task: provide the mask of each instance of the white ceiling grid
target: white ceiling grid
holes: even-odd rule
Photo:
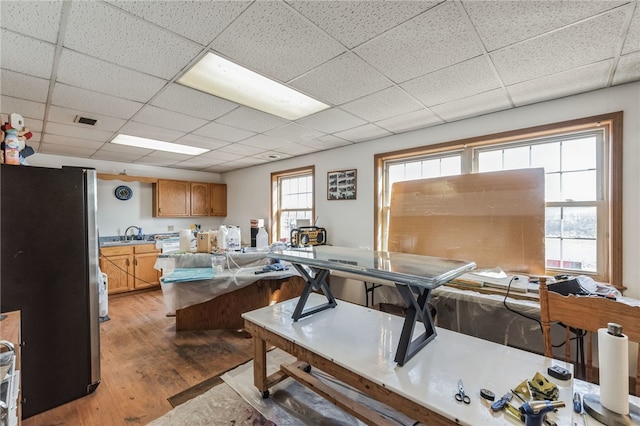
[[[640,7],[637,0],[619,1],[492,1],[464,0],[428,1],[74,1],[48,0],[36,1],[0,1],[0,111],[4,122],[8,113],[21,112],[35,136],[28,143],[40,153],[213,172],[223,172],[342,146],[466,118],[633,81],[640,80]],[[293,122],[176,84],[178,78],[209,51],[215,53],[327,103],[331,108]],[[199,147],[212,151],[194,156],[109,144],[118,132]],[[98,119],[94,127],[73,122],[77,115]]]

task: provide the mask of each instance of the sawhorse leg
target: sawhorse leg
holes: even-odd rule
[[[394,360],[398,365],[402,366],[427,344],[436,337],[436,332],[431,314],[429,308],[428,301],[430,297],[430,289],[395,283],[404,301],[406,306],[408,306],[396,354]],[[418,319],[421,320],[425,328],[425,332],[419,336],[412,340],[415,325]]]
[[[311,276],[307,269],[302,265],[293,263],[293,265],[305,279],[307,283],[305,286],[293,313],[292,317],[295,323],[300,319],[326,309],[333,308],[337,305],[336,301],[329,288],[326,282],[326,278],[329,274],[329,270],[323,269],[318,269],[314,268],[315,276]],[[321,290],[327,299],[327,303],[315,307],[304,311],[305,306],[310,293],[315,290],[316,291]]]

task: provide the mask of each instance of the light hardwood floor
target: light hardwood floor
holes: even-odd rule
[[[94,393],[24,420],[22,426],[71,425],[76,426],[143,425],[161,416],[172,408],[167,398],[239,364],[252,356],[252,340],[243,332],[231,330],[175,332],[175,318],[166,316],[161,290],[154,290],[146,292],[109,298],[109,316],[112,320],[101,323],[101,383]]]

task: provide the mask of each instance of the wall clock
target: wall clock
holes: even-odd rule
[[[130,187],[123,185],[116,187],[114,193],[116,198],[120,200],[128,200],[132,197],[133,193],[132,189]]]

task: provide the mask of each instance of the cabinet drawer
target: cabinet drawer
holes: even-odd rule
[[[133,246],[134,250],[134,253],[138,254],[141,253],[158,253],[161,251],[155,247],[155,243],[150,243],[152,244],[147,244],[137,245]]]
[[[125,255],[132,254],[134,253],[133,248],[133,246],[121,246],[123,247],[117,246],[119,247],[104,247],[100,248],[100,252],[102,256],[108,256]]]

